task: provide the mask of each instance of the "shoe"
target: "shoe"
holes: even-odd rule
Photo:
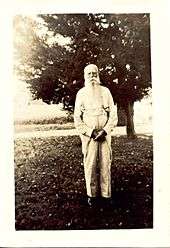
[[[93,207],[97,205],[97,197],[88,197],[87,199],[87,203],[89,207]]]
[[[113,206],[113,202],[112,198],[108,197],[110,198],[102,197],[101,198],[101,208],[104,209],[111,209]]]

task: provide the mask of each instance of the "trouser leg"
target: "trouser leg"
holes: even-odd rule
[[[87,195],[91,197],[95,197],[97,195],[98,187],[97,173],[96,172],[97,167],[98,149],[98,143],[91,139],[87,148],[86,155],[85,153],[84,160],[84,168],[86,185]]]
[[[105,142],[100,143],[99,149],[99,153],[100,169],[100,180],[101,196],[104,197],[111,197],[111,151],[107,142],[108,141],[103,141]]]

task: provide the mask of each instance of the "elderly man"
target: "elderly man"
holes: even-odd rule
[[[84,68],[85,87],[79,90],[76,97],[74,117],[75,126],[80,136],[82,143],[82,150],[84,157],[84,167],[88,204],[90,206],[96,205],[97,196],[101,195],[102,201],[110,202],[111,196],[111,161],[112,157],[111,144],[111,132],[115,125],[116,127],[117,116],[112,97],[109,89],[105,87],[100,85],[100,82],[98,68],[95,64],[89,64]],[[97,172],[99,169],[99,177],[98,179]]]

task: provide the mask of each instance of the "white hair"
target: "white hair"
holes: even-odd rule
[[[98,72],[98,67],[94,64],[88,64],[84,69],[84,73],[86,73],[89,69],[93,68],[97,71],[95,72]]]

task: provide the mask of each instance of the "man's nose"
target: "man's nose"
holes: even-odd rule
[[[93,77],[96,75],[94,73],[90,73],[90,76]]]

